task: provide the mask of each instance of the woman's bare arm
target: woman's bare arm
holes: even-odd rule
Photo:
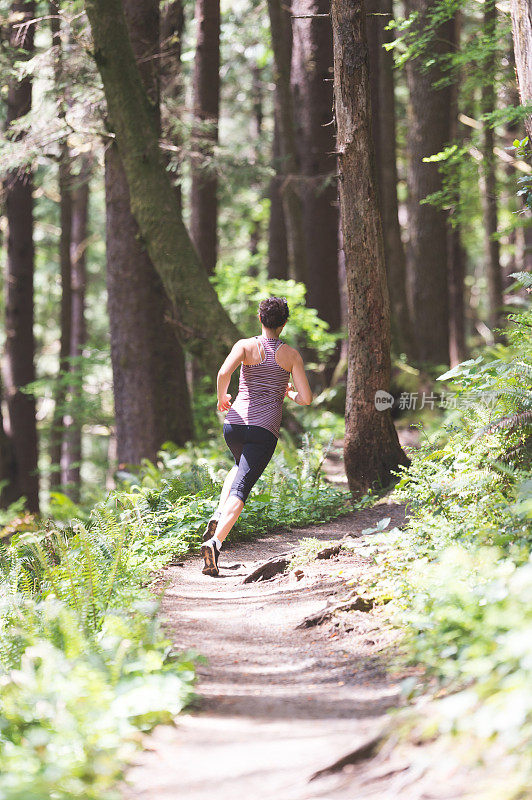
[[[291,373],[294,386],[290,383],[287,389],[287,396],[299,405],[308,405],[312,402],[313,396],[305,371],[303,360],[299,352],[296,351]]]
[[[219,411],[228,411],[231,405],[231,395],[226,392],[230,382],[231,376],[237,367],[241,364],[245,357],[245,345],[244,340],[238,340],[235,344],[220,368],[217,377],[217,407]]]

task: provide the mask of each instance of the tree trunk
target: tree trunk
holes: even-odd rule
[[[268,0],[272,47],[274,56],[274,67],[276,91],[274,96],[275,110],[279,126],[280,155],[283,167],[283,181],[281,187],[285,223],[286,227],[290,278],[307,283],[307,268],[303,224],[303,216],[300,189],[300,171],[296,141],[293,98],[290,83],[290,46],[286,26],[286,20],[280,0]]]
[[[170,306],[161,281],[151,261],[131,211],[128,181],[118,149],[114,145],[106,151],[105,170],[107,222],[107,278],[116,423],[118,462],[137,464],[144,458],[154,459],[162,444],[169,440],[181,445],[192,437],[192,418],[184,368],[184,357],[170,319]],[[150,101],[154,132],[158,127],[158,69],[159,29],[158,0],[124,0],[124,6],[133,47]]]
[[[486,270],[488,293],[488,324],[493,329],[499,327],[502,321],[502,311],[503,299],[499,241],[495,237],[498,230],[498,214],[496,164],[496,157],[493,150],[495,144],[493,127],[484,120],[482,131],[482,150],[483,158],[480,166],[482,174],[482,197]],[[490,49],[483,63],[483,76],[481,90],[481,112],[483,116],[494,112],[496,103],[495,78],[497,63],[495,54]],[[497,29],[497,15],[496,0],[485,0],[484,7],[483,33],[486,38],[494,41]]]
[[[196,0],[196,9],[195,13],[197,36],[193,83],[193,103],[195,123],[193,134],[193,147],[197,154],[192,160],[190,208],[190,222],[191,236],[202,263],[209,274],[214,273],[217,259],[217,176],[212,164],[213,150],[218,140],[218,130],[220,83],[219,75],[220,65],[220,0]]]
[[[449,86],[438,89],[433,85],[443,76],[438,64],[424,70],[418,59],[407,61],[407,79],[409,91],[409,114],[407,140],[408,156],[408,223],[409,231],[408,256],[408,290],[410,314],[416,339],[415,345],[418,358],[424,362],[447,365],[449,358],[449,341],[447,225],[447,213],[429,204],[420,204],[429,195],[442,189],[442,179],[437,162],[424,163],[424,159],[441,151],[450,139],[450,110],[451,90]],[[438,56],[450,51],[454,29],[454,21],[450,20],[439,27],[430,46],[431,52]],[[431,0],[406,0],[407,13],[418,12],[419,18],[413,25],[422,28],[427,24],[427,14],[431,6]]]
[[[449,359],[452,368],[466,359],[465,326],[465,308],[464,289],[466,253],[462,244],[462,233],[461,226],[458,222],[448,227],[448,271],[449,293]],[[459,72],[451,86],[450,117],[450,140],[456,142],[463,138],[458,127],[458,97],[460,78]],[[460,47],[460,42],[462,19],[461,13],[457,12],[455,16],[455,35],[454,39],[458,50]]]
[[[54,410],[50,436],[50,463],[51,467],[49,485],[51,490],[58,490],[61,485],[61,454],[63,442],[64,426],[63,419],[65,410],[66,394],[66,383],[65,378],[69,370],[69,360],[71,345],[71,307],[72,303],[71,288],[71,272],[70,249],[72,209],[70,163],[70,154],[66,143],[62,148],[59,167],[60,223],[60,232],[59,253],[61,285],[60,322],[60,348],[58,377],[54,394]]]
[[[85,157],[82,162],[79,176],[75,177],[72,193],[72,219],[70,261],[72,266],[71,283],[71,308],[70,375],[74,378],[69,387],[69,407],[65,422],[65,433],[61,460],[62,480],[66,492],[74,502],[79,502],[81,494],[82,430],[83,418],[82,414],[83,394],[82,388],[83,372],[81,364],[86,337],[85,302],[86,282],[86,252],[88,241],[88,221],[91,160]]]
[[[66,376],[69,370],[69,359],[71,347],[71,265],[70,256],[72,213],[71,178],[70,154],[68,144],[65,140],[61,146],[60,160],[58,171],[58,181],[60,212],[60,230],[59,253],[61,288],[60,317],[60,348],[58,377],[54,393],[54,410],[50,434],[50,473],[49,486],[50,490],[58,490],[61,485],[61,457],[64,429],[63,419],[65,410],[66,394]],[[49,4],[51,35],[54,48],[54,77],[56,96],[60,98],[64,97],[63,55],[62,50],[61,27],[58,4],[55,0],[51,0]],[[58,115],[64,119],[66,108],[65,99],[58,101]]]
[[[333,122],[333,62],[331,25],[329,16],[307,18],[313,15],[328,14],[331,0],[293,0],[292,7],[293,15],[292,85],[297,129],[297,139],[302,180],[303,219],[306,250],[307,278],[307,304],[318,311],[320,317],[329,323],[331,330],[338,330],[341,322],[338,276],[338,226],[336,140]]]
[[[260,161],[261,136],[262,132],[264,115],[263,104],[264,86],[263,82],[262,69],[259,64],[255,64],[252,68],[252,109],[250,125],[250,142],[252,142],[256,160]],[[249,248],[251,256],[257,256],[259,251],[259,247],[262,236],[262,225],[260,220],[255,217],[250,220]],[[264,195],[264,190],[263,181],[258,182],[253,182],[252,186],[259,195]],[[249,274],[257,275],[257,260],[253,260]]]
[[[268,238],[268,278],[288,279],[288,258],[287,235],[284,214],[282,194],[282,188],[284,179],[282,160],[280,156],[280,139],[278,117],[274,111],[273,152],[273,165],[276,174],[271,178],[269,186],[270,212]]]
[[[532,103],[532,8],[529,0],[511,0],[511,10],[514,46],[515,60],[521,101],[524,106]],[[529,144],[532,143],[532,113],[525,118],[525,127],[529,140]]]
[[[409,462],[399,443],[388,406],[379,411],[376,406],[380,392],[388,392],[390,384],[390,318],[382,233],[377,196],[371,128],[367,45],[365,29],[365,9],[363,0],[332,0],[332,16],[335,75],[334,81],[339,169],[340,202],[348,295],[348,364],[344,458],[349,485],[352,492],[360,494],[375,484],[386,485],[390,482],[392,469]]]
[[[465,260],[466,256],[461,239],[461,230],[459,225],[448,230],[449,280],[449,329],[450,333],[449,344],[449,363],[452,368],[466,359],[465,326],[464,288],[465,272]]]
[[[131,209],[137,221],[144,244],[172,302],[180,337],[191,351],[203,360],[206,370],[213,375],[238,337],[238,331],[226,314],[201,264],[183,223],[178,202],[160,152],[156,122],[135,61],[120,0],[87,0],[86,9],[91,24],[94,43],[94,56],[103,81],[109,115],[115,133],[118,148],[127,179],[130,196]]]
[[[367,6],[367,23],[372,119],[372,135],[374,143],[378,194],[383,230],[385,259],[390,300],[392,340],[397,351],[414,356],[414,344],[406,292],[406,260],[398,214],[396,144],[396,123],[393,54],[384,48],[384,44],[392,40],[392,33],[384,29],[393,19],[393,0],[370,0]]]
[[[160,34],[160,89],[163,100],[162,109],[171,101],[170,108],[167,112],[168,118],[162,121],[163,136],[168,135],[175,147],[182,148],[182,143],[181,137],[174,127],[174,115],[179,116],[182,111],[183,95],[182,72],[181,63],[182,41],[185,24],[185,18],[182,0],[167,0],[161,7]],[[181,169],[174,173],[175,192],[181,208],[182,206]],[[180,153],[179,160],[181,167],[182,157]]]
[[[275,87],[273,144],[272,149],[272,163],[275,173],[270,182],[269,189],[270,208],[268,258],[268,278],[288,279],[289,260],[288,251],[287,233],[284,214],[282,190],[284,181],[284,166],[281,151],[281,137],[278,110],[280,102],[278,81]],[[290,13],[285,6],[281,6],[281,23],[283,27],[287,49],[287,61],[291,63],[292,41],[292,25],[290,19]]]
[[[10,431],[13,444],[17,474],[18,496],[25,496],[28,510],[39,512],[38,446],[36,422],[36,404],[33,395],[23,393],[20,389],[35,379],[34,355],[35,349],[33,326],[34,317],[33,284],[34,265],[32,176],[16,170],[7,174],[4,186],[5,205],[8,230],[5,325],[6,329],[6,384]],[[8,131],[11,123],[31,110],[32,94],[32,80],[26,76],[20,81],[10,80],[8,89],[6,126]],[[22,29],[14,26],[10,29],[10,46],[19,51],[19,59],[32,54],[34,46],[34,25]],[[23,19],[34,19],[35,3],[20,0],[12,3],[11,10],[16,17],[18,26]]]
[[[6,508],[12,503],[16,501],[21,494],[18,490],[17,473],[17,466],[12,437],[7,430],[0,402],[0,480],[2,487],[0,490],[0,508]],[[1,378],[0,381],[0,401],[4,398],[3,388]]]

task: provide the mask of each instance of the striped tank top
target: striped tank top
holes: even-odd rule
[[[252,365],[242,363],[239,381],[239,390],[236,398],[226,416],[226,421],[234,425],[242,424],[255,425],[265,428],[271,432],[278,438],[282,416],[283,401],[290,376],[289,372],[280,366],[275,359],[275,353],[283,343],[279,339],[257,336],[264,348],[264,358],[260,363]]]

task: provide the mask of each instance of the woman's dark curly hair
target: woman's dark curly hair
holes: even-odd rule
[[[271,297],[262,301],[259,306],[259,314],[262,324],[269,329],[275,329],[283,325],[287,320],[289,316],[289,310],[286,298]]]

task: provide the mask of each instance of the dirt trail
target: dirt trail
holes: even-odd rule
[[[216,579],[201,575],[199,558],[190,558],[181,566],[168,567],[164,576],[168,583],[162,608],[168,634],[179,649],[195,648],[208,658],[208,665],[200,665],[197,691],[201,698],[198,708],[177,718],[175,727],[159,727],[145,741],[145,749],[129,772],[125,800],[166,800],[181,797],[191,800],[225,800],[237,798],[289,800],[354,797],[352,786],[347,786],[344,774],[308,782],[311,776],[378,734],[386,722],[386,710],[398,701],[398,688],[386,674],[384,657],[378,653],[388,643],[376,616],[353,611],[349,616],[351,629],[340,631],[330,625],[298,631],[295,626],[306,616],[324,606],[328,598],[346,595],[345,578],[356,573],[356,556],[346,554],[333,561],[315,561],[302,569],[305,576],[283,575],[262,583],[242,584],[243,578],[263,561],[294,549],[302,538],[313,537],[326,541],[340,539],[348,534],[356,536],[385,516],[392,516],[392,525],[404,523],[404,507],[381,502],[371,509],[359,511],[331,523],[269,535],[256,542],[225,546],[220,556],[221,576]]]

